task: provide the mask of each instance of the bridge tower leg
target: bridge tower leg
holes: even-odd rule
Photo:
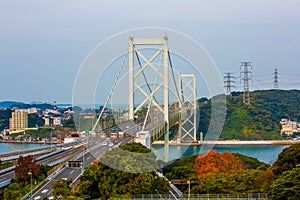
[[[168,43],[168,39],[166,35],[162,38],[138,38],[130,37],[129,40],[129,120],[134,120],[134,116],[145,104],[149,102],[156,107],[159,112],[163,114],[163,118],[165,123],[165,128],[166,132],[164,135],[164,161],[167,162],[168,160],[169,144],[169,79],[168,74],[169,70]],[[147,67],[151,67],[158,75],[162,80],[162,82],[157,84],[151,89],[147,83],[149,91],[143,89],[141,85],[136,81],[137,77],[141,76],[143,75],[146,82],[147,82],[144,72]],[[149,60],[136,46],[148,46],[146,45],[160,46],[157,51]],[[163,54],[163,69],[161,72],[159,67],[152,63],[160,54]],[[158,92],[163,86],[163,105],[159,104],[154,97],[154,94]],[[141,103],[136,104],[134,96],[135,90],[137,90],[145,96]],[[142,65],[139,59],[138,62],[139,68],[135,66],[134,60],[134,55],[135,55],[142,59],[146,63]],[[135,105],[137,106],[135,109]]]
[[[179,121],[177,143],[180,143],[185,141],[190,142],[196,142],[197,140],[196,136],[197,130],[197,109],[198,111],[197,105],[196,84],[196,75],[194,74],[180,74],[179,86],[179,90],[181,95],[181,101],[179,104],[179,106],[181,110],[181,116]]]

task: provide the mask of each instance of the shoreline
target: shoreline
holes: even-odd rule
[[[22,141],[6,140],[1,140],[0,143],[10,143],[25,144],[60,144],[57,142],[52,142],[36,141]]]
[[[232,140],[226,140],[222,141],[203,141],[201,144],[200,142],[196,143],[182,143],[178,144],[175,140],[175,142],[170,141],[169,144],[169,145],[180,146],[193,146],[212,145],[291,145],[296,143],[300,143],[300,140],[295,141],[293,140],[257,140],[253,141],[249,140],[248,141]],[[164,145],[164,141],[156,141],[151,144],[155,145]]]

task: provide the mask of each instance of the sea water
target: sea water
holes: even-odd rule
[[[40,148],[45,147],[50,145],[48,144],[37,144],[21,143],[0,143],[0,154],[16,151],[19,151],[29,149],[36,148]]]
[[[290,145],[217,145],[213,146],[209,145],[197,146],[185,146],[181,145],[181,146],[170,145],[169,148],[169,160],[173,160],[175,159],[187,157],[193,155],[200,154],[204,153],[209,150],[215,150],[218,152],[224,152],[226,151],[234,153],[239,153],[248,156],[256,158],[260,161],[263,162],[270,164],[276,161],[277,158],[280,152],[285,148],[289,146]],[[158,146],[158,145],[153,147],[162,155],[164,155],[164,150],[163,146]]]

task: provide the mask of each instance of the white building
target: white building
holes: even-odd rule
[[[53,117],[53,124],[54,126],[58,126],[62,125],[62,117],[58,116],[60,117]]]
[[[135,141],[136,143],[140,143],[147,147],[149,150],[150,148],[150,136],[149,131],[140,131],[136,133]]]
[[[295,121],[291,121],[290,119],[281,119],[280,124],[281,122],[282,127],[281,131],[281,135],[284,134],[289,135],[287,136],[291,136],[294,134],[292,133],[300,132],[300,123]]]
[[[45,126],[53,126],[51,125],[55,126],[59,126],[62,125],[63,121],[61,116],[55,116],[45,115],[43,118],[45,122]]]

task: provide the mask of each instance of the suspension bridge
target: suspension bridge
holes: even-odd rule
[[[109,103],[112,101],[112,97],[118,90],[120,78],[125,70],[128,77],[128,81],[127,86],[121,85],[128,88],[128,103],[122,114],[125,118],[113,129],[121,130],[125,134],[137,138],[142,135],[149,140],[151,144],[162,137],[164,141],[164,155],[158,155],[166,162],[168,161],[169,147],[170,140],[178,144],[185,143],[197,142],[197,103],[196,76],[193,70],[188,73],[180,73],[174,69],[172,61],[172,56],[168,47],[168,37],[164,36],[161,38],[141,38],[129,37],[129,45],[123,57],[110,91],[102,108],[94,124],[91,133],[103,134],[103,128],[100,123],[107,108]],[[172,134],[172,138],[170,138],[171,128],[175,130]],[[122,115],[118,112],[117,116]],[[154,151],[156,149],[150,148]]]

